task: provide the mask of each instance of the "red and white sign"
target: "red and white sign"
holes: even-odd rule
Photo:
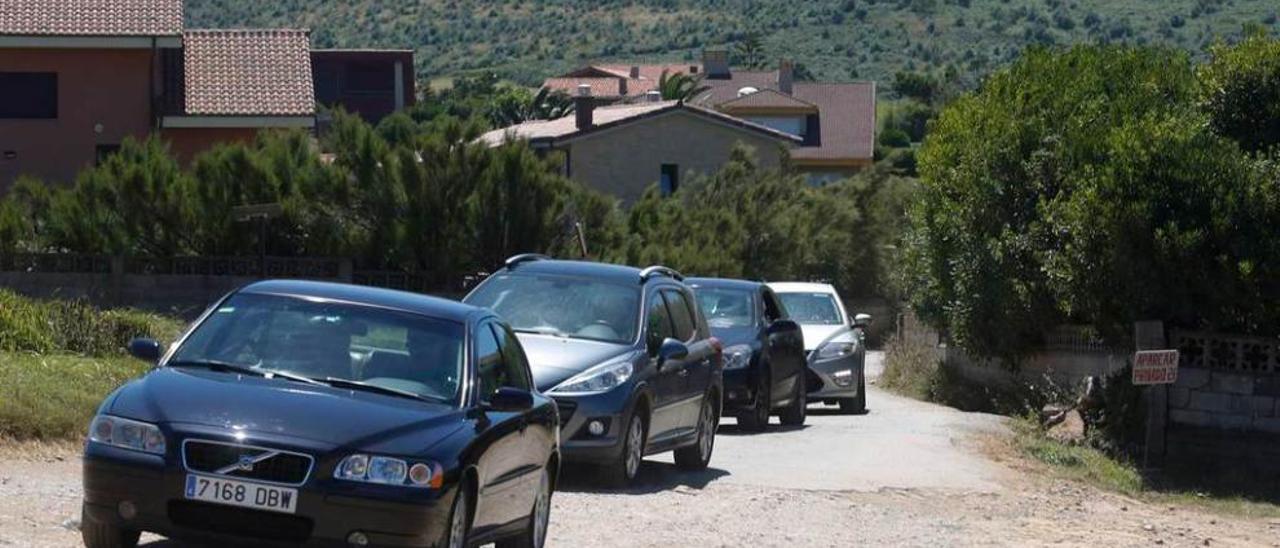
[[[1132,381],[1134,385],[1172,384],[1176,381],[1179,361],[1179,354],[1178,350],[1137,351],[1134,359]]]

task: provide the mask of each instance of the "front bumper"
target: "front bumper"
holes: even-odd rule
[[[602,464],[614,462],[621,457],[625,422],[634,408],[637,394],[632,385],[625,384],[605,393],[581,396],[551,395],[559,409],[561,425],[561,452],[563,461],[592,464]],[[604,433],[596,436],[589,431],[591,422],[600,422],[604,427]]]
[[[724,393],[724,412],[728,412],[752,409],[756,404],[758,383],[756,377],[755,368],[748,367],[743,369],[727,370],[723,371]]]
[[[864,363],[863,354],[859,352],[839,359],[819,361],[814,360],[814,353],[810,351],[807,366],[808,400],[856,398],[859,394],[860,381],[864,373],[863,367]],[[837,373],[849,372],[847,375]]]
[[[315,473],[299,488],[295,515],[185,500],[184,492],[186,472],[172,453],[168,458],[89,443],[84,458],[84,509],[88,518],[130,529],[156,533],[167,537],[210,541],[222,545],[248,542],[284,546],[349,546],[347,538],[356,531],[366,534],[371,546],[406,547],[436,546],[441,543],[447,529],[449,505],[442,502],[454,499],[453,487],[438,493],[418,493],[420,500],[392,500],[355,496],[326,488],[326,482]],[[120,506],[125,500],[133,504],[137,514],[127,519],[121,515]]]

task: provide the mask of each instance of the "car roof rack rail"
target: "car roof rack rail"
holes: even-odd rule
[[[665,266],[657,265],[645,268],[641,271],[640,276],[642,282],[647,280],[655,276],[664,276],[672,278],[678,281],[683,281],[684,277],[682,274],[675,270]]]
[[[507,259],[504,264],[506,268],[513,268],[521,263],[544,260],[550,260],[550,257],[542,254],[532,253],[526,253],[513,256]]]

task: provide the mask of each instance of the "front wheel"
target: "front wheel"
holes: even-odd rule
[[[697,471],[706,469],[709,464],[714,447],[714,441],[717,423],[717,419],[710,397],[705,397],[703,402],[698,425],[697,441],[694,445],[676,450],[674,453],[676,466],[684,470]]]
[[[94,520],[82,505],[81,529],[82,539],[86,548],[132,548],[137,546],[140,538],[140,531],[125,529],[113,524]]]
[[[750,409],[740,412],[737,417],[737,424],[746,431],[759,432],[767,429],[771,412],[772,397],[771,392],[771,380],[762,372],[758,377],[758,382],[755,405]]]
[[[643,456],[645,437],[644,421],[637,412],[631,416],[624,434],[622,450],[617,461],[606,465],[603,471],[604,482],[615,487],[626,487],[633,483],[637,476]]]
[[[841,399],[839,403],[842,414],[862,414],[866,412],[865,372],[860,373],[858,389],[858,395],[854,398]]]
[[[781,413],[780,418],[781,423],[786,426],[803,426],[806,421],[807,415],[807,389],[802,377],[796,380],[795,394],[790,405]]]
[[[542,473],[534,504],[531,511],[529,526],[517,537],[501,540],[495,543],[496,548],[542,548],[545,544],[549,522],[551,491],[551,484],[548,471],[544,469]]]
[[[469,532],[470,497],[465,485],[459,485],[458,490],[450,516],[450,527],[446,545],[449,548],[464,548],[467,544],[467,539]]]

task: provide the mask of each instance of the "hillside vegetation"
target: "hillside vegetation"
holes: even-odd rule
[[[1275,31],[1279,4],[1268,0],[804,0],[531,0],[187,0],[187,16],[191,27],[287,26],[312,28],[316,47],[388,47],[417,49],[420,76],[432,77],[482,69],[525,83],[536,83],[546,75],[591,60],[693,60],[704,47],[736,44],[751,36],[759,37],[762,54],[750,60],[770,64],[779,56],[794,57],[817,78],[887,80],[902,70],[949,72],[959,83],[972,85],[982,75],[1013,60],[1027,45],[1102,42],[1169,45],[1200,52],[1217,37],[1237,36],[1244,25],[1262,25]]]

